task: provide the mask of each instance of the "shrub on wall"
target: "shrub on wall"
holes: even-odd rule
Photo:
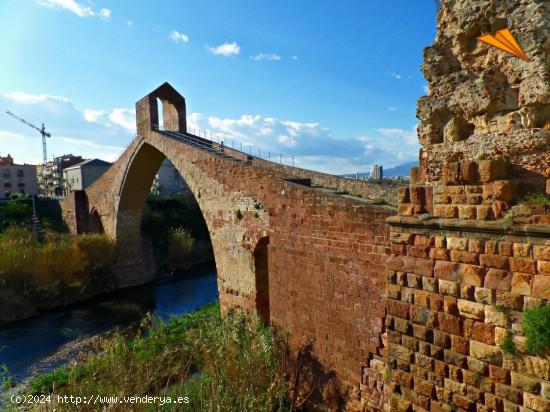
[[[524,311],[522,321],[523,330],[527,339],[526,348],[528,352],[533,353],[540,354],[550,349],[550,303],[542,306],[528,309]]]

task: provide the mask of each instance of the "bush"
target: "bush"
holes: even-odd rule
[[[541,354],[550,349],[550,304],[546,304],[546,305],[534,308],[531,308],[524,311],[522,321],[523,330],[527,339],[526,344],[526,348],[529,353]]]
[[[17,289],[25,289],[29,287],[33,290],[49,287],[53,284],[61,282],[69,286],[77,286],[87,281],[99,271],[107,271],[112,263],[115,252],[115,242],[103,234],[93,234],[76,237],[65,235],[52,236],[42,244],[38,242],[34,233],[27,229],[19,226],[10,226],[0,237],[0,280]]]
[[[169,247],[168,248],[167,265],[169,270],[175,270],[184,267],[188,257],[192,251],[194,243],[194,238],[188,231],[183,228],[175,228],[170,231]]]

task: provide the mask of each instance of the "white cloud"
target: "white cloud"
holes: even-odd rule
[[[136,124],[135,117],[136,115],[135,110],[131,109],[119,108],[114,108],[108,117],[110,121],[114,124],[122,127],[126,129],[131,131],[136,130]]]
[[[67,98],[45,94],[34,94],[23,92],[19,92],[15,91],[17,92],[12,92],[1,94],[5,97],[17,103],[26,104],[36,104],[44,102],[48,100],[56,100],[62,102],[68,102]]]
[[[106,20],[110,19],[112,14],[112,12],[111,10],[106,8],[102,8],[99,12],[100,17]]]
[[[343,139],[335,137],[329,129],[316,122],[303,122],[292,120],[284,120],[258,115],[243,115],[237,118],[221,118],[193,112],[188,118],[188,127],[212,133],[229,146],[233,145],[238,149],[242,146],[244,151],[258,154],[258,147],[265,158],[269,152],[272,160],[279,161],[279,153],[283,158],[283,162],[289,164],[293,155],[297,166],[338,174],[368,171],[373,164],[383,164],[385,168],[416,160],[419,147],[414,129],[408,130],[393,128],[380,128],[365,136]]]
[[[392,77],[397,80],[401,80],[405,77],[401,74],[393,72],[390,72],[386,74],[391,77]]]
[[[388,109],[388,111],[393,112],[397,111],[397,108],[393,106],[390,106]]]
[[[84,119],[88,122],[97,122],[99,118],[100,118],[107,113],[103,110],[85,109],[83,113],[84,117]]]
[[[291,61],[292,60],[296,60],[294,61],[298,60],[298,56],[297,55],[294,55],[290,56]]]
[[[91,6],[86,6],[75,0],[35,0],[36,4],[47,7],[52,8],[64,9],[73,13],[80,17],[98,16],[103,19],[106,20],[110,19],[112,13],[110,9],[103,8],[97,11]]]
[[[131,27],[133,26],[133,21],[132,20],[128,20],[127,23],[128,26]]]
[[[277,61],[281,60],[281,56],[280,56],[276,54],[268,54],[260,53],[258,54],[250,57],[255,61],[263,61],[261,60],[268,61]]]
[[[177,31],[173,31],[169,36],[172,41],[176,43],[188,43],[189,41],[189,39],[188,35],[180,33]]]
[[[224,43],[218,46],[214,47],[208,47],[208,48],[213,54],[227,57],[237,55],[241,54],[240,53],[240,46],[235,42],[231,42],[233,43]]]

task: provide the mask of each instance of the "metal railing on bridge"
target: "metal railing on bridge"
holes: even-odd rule
[[[208,131],[204,131],[197,128],[189,128],[187,132],[182,132],[172,131],[155,128],[153,129],[165,135],[181,140],[216,154],[222,154],[226,157],[244,161],[249,163],[255,158],[275,163],[284,164],[283,160],[288,158],[289,162],[288,166],[295,167],[295,156],[284,157],[280,152],[278,158],[279,162],[276,162],[277,159],[272,160],[271,152],[266,150],[262,151],[258,146],[258,155],[253,154],[252,145],[249,145],[249,150],[248,154],[243,148],[243,143],[240,141],[240,150],[235,147],[234,139],[231,139],[231,145],[227,140],[224,144],[223,149],[227,148],[236,153],[239,157],[231,156],[228,152],[223,150],[221,145],[223,141],[220,137]]]

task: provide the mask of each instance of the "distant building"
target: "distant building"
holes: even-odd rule
[[[38,189],[36,173],[36,166],[25,164],[15,164],[11,156],[7,155],[6,157],[0,157],[0,175],[1,181],[0,194],[0,198],[9,198],[13,193],[17,193],[35,195],[38,193]]]
[[[63,196],[64,191],[63,170],[69,167],[84,161],[84,160],[81,156],[77,156],[70,154],[56,157],[44,165],[37,165],[37,176],[39,191],[39,195],[50,197],[58,197]]]
[[[151,193],[157,195],[167,195],[179,193],[186,191],[188,187],[178,171],[172,163],[166,158],[161,164],[151,188]]]
[[[371,177],[372,180],[377,181],[382,181],[383,179],[383,166],[381,165],[374,165]]]
[[[63,170],[63,195],[66,196],[72,191],[79,190],[83,190],[87,188],[107,171],[111,167],[112,163],[98,159],[90,159],[65,168]]]

